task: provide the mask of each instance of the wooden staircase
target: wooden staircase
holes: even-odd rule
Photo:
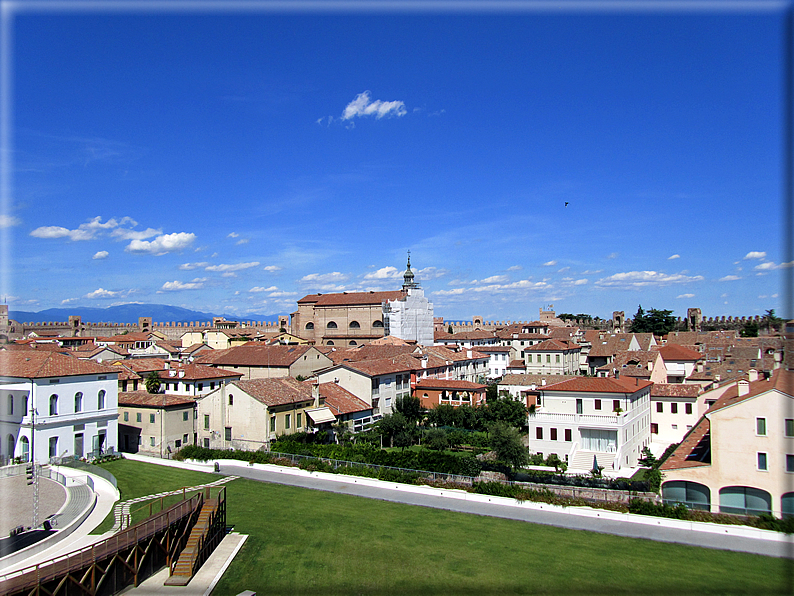
[[[170,586],[186,586],[193,577],[196,563],[205,540],[212,526],[219,504],[219,499],[205,499],[204,503],[194,526],[170,576],[163,584]]]

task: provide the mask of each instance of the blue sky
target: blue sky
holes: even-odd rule
[[[407,251],[438,317],[534,320],[541,306],[608,318],[613,310],[664,308],[683,316],[687,307],[699,306],[706,316],[762,314],[771,307],[783,312],[782,145],[782,4],[755,11],[607,11],[586,11],[472,11],[445,9],[433,12],[363,11],[181,11],[21,10],[11,24],[11,182],[1,222],[8,257],[5,294],[12,309],[33,310],[71,305],[100,306],[130,302],[163,303],[233,315],[290,313],[306,293],[399,288]]]

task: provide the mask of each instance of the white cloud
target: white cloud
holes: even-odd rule
[[[84,297],[90,299],[107,298],[112,297],[116,297],[122,293],[118,291],[112,291],[106,290],[102,288],[98,288],[98,289],[85,295]]]
[[[732,275],[727,275],[717,280],[720,281],[733,281],[741,279],[741,277],[740,276]]]
[[[400,117],[408,114],[403,101],[383,101],[381,100],[371,101],[370,91],[365,91],[356,96],[356,98],[347,105],[342,115],[342,120],[350,120],[356,117],[373,116],[377,119],[394,116]]]
[[[278,287],[274,286],[273,286],[266,288],[258,286],[257,286],[248,290],[248,291],[253,293],[264,292],[273,292],[278,290]]]
[[[764,271],[769,271],[779,269],[794,267],[794,261],[786,263],[776,264],[773,262],[764,262],[754,267],[755,270]]]
[[[92,236],[81,233],[79,230],[70,230],[64,227],[56,226],[43,226],[33,230],[30,235],[34,237],[48,239],[68,237],[72,240],[88,240]]]
[[[241,239],[234,244],[238,245],[244,245],[249,243],[250,241],[250,239],[244,238],[245,239]]]
[[[93,255],[92,259],[97,260],[101,260],[107,258],[109,254],[108,251],[98,251]]]
[[[767,253],[762,251],[750,251],[745,255],[744,260],[755,259],[764,259],[767,255]]]
[[[111,237],[117,238],[121,240],[143,240],[157,235],[162,233],[162,229],[147,228],[147,230],[139,231],[123,228],[117,228],[111,233]]]
[[[588,281],[590,280],[586,279],[582,278],[584,279],[580,279],[573,282],[573,285],[585,285],[590,282]]]
[[[159,293],[166,291],[194,290],[203,288],[206,278],[197,278],[190,282],[184,282],[176,281],[164,283]]]
[[[210,265],[204,268],[208,271],[219,272],[231,272],[243,270],[259,266],[261,264],[258,262],[246,262],[248,263],[228,264]]]
[[[678,254],[674,254],[669,257],[668,256],[668,260],[680,259],[680,255]]]
[[[608,254],[606,258],[609,259],[614,259],[618,257],[619,255],[619,253],[615,252]]]
[[[522,270],[522,266],[518,265],[514,265],[514,266],[509,267],[508,266],[507,271],[517,271]]]
[[[651,271],[632,271],[619,273],[597,280],[595,285],[606,287],[629,287],[660,286],[679,283],[685,283],[699,281],[705,279],[701,276],[689,276],[682,274],[666,274],[661,272]]]
[[[542,266],[546,267],[558,265],[556,260],[550,260],[552,261],[545,262]]]
[[[239,234],[235,232],[230,232],[227,237],[230,238],[235,238],[239,237]]]
[[[363,279],[367,280],[380,279],[398,279],[401,275],[402,272],[396,268],[391,266],[387,266],[370,273],[364,275]]]
[[[207,262],[198,262],[196,263],[185,263],[179,266],[179,270],[185,270],[183,271],[193,270],[198,268],[202,268],[206,267],[211,264]]]
[[[69,298],[61,301],[61,304],[68,304],[77,300],[79,299],[77,298]]]
[[[349,279],[348,275],[337,272],[330,272],[332,273],[320,274],[309,274],[303,277],[300,281],[303,282],[320,283],[327,284],[343,282]]]
[[[432,292],[432,294],[441,296],[454,295],[462,295],[469,290],[462,288],[457,288],[450,290],[441,290]]]
[[[263,270],[270,272],[276,272],[281,270],[282,268],[278,266],[272,265],[268,265],[263,268]]]
[[[687,294],[682,294],[677,296],[676,298],[679,299],[685,299],[694,298],[695,296],[695,294],[689,293],[685,293]]]
[[[20,224],[21,220],[16,217],[3,214],[0,217],[0,228],[6,228],[15,226]]]
[[[172,252],[177,252],[183,250],[192,244],[196,238],[195,234],[191,233],[181,232],[157,236],[153,241],[133,240],[124,250],[128,252],[140,254],[149,254],[158,256]]]
[[[446,296],[460,295],[466,293],[488,293],[497,294],[523,290],[530,290],[547,289],[551,286],[544,281],[536,282],[529,280],[519,280],[519,281],[503,284],[499,283],[495,283],[469,288],[455,288],[451,290],[441,290],[432,292],[433,295]]]
[[[268,296],[273,298],[278,297],[286,297],[298,295],[297,294],[296,292],[277,291],[269,294]]]
[[[496,276],[491,276],[482,280],[481,279],[481,283],[490,284],[500,283],[504,283],[509,282],[509,277],[506,275],[494,275]]]
[[[430,280],[437,279],[444,276],[448,274],[448,270],[441,268],[431,267],[420,269],[414,270],[417,281]]]

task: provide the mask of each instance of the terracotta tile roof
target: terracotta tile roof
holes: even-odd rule
[[[655,383],[651,389],[650,397],[683,397],[696,398],[702,391],[702,386],[695,384],[688,384],[676,383],[672,384],[662,383]]]
[[[503,329],[495,332],[495,336],[499,339],[504,340],[538,340],[549,339],[548,335],[540,333],[522,333],[519,331],[511,331],[508,329]]]
[[[44,378],[70,376],[102,374],[116,374],[117,370],[113,367],[96,363],[90,360],[86,360],[54,352],[28,350],[26,351],[0,351],[0,372],[3,376],[23,378]]]
[[[562,339],[571,340],[575,335],[579,333],[579,327],[554,327],[549,330],[549,334],[551,338],[556,339]]]
[[[128,406],[151,407],[159,408],[194,404],[195,400],[187,396],[182,396],[166,394],[151,394],[146,391],[134,391],[130,392],[118,392],[118,402],[119,406]]]
[[[197,360],[219,366],[230,366],[289,367],[312,347],[305,345],[271,345],[254,344],[240,346],[223,350],[224,354],[213,354],[208,361],[204,361],[204,354],[201,354]]]
[[[675,450],[660,467],[661,470],[670,470],[686,468],[707,466],[710,465],[710,421],[704,416],[698,422],[685,436],[683,440]]]
[[[498,384],[499,386],[506,385],[511,385],[530,386],[535,385],[539,388],[544,387],[543,382],[545,380],[546,386],[568,380],[579,378],[579,375],[563,375],[541,374],[506,374]]]
[[[382,345],[364,344],[364,345],[348,348],[343,348],[328,352],[327,356],[331,358],[335,363],[346,361],[361,361],[371,359],[389,358],[404,354],[410,354],[416,352],[416,346],[406,344]]]
[[[522,360],[512,360],[509,364],[507,368],[514,369],[526,369],[526,363]]]
[[[523,348],[522,351],[570,351],[580,350],[580,346],[573,342],[565,340],[555,339],[548,339],[537,344]]]
[[[722,362],[705,362],[702,371],[698,371],[697,368],[687,377],[687,381],[717,381],[718,376],[721,383],[743,377],[752,369],[757,370],[771,370],[774,365],[774,361],[762,362],[758,360],[738,359],[731,358]]]
[[[495,337],[493,332],[482,330],[476,330],[472,331],[467,331],[457,332],[453,334],[441,333],[436,335],[444,336],[445,339],[462,340],[471,340],[494,339]]]
[[[418,359],[406,354],[402,354],[391,358],[386,358],[366,360],[353,362],[344,362],[343,365],[363,373],[370,377],[394,373],[410,372],[421,368],[421,364]]]
[[[484,354],[477,352],[476,347],[469,349],[472,353],[471,358],[466,354],[469,350],[463,349],[460,351],[455,351],[443,346],[424,346],[417,349],[416,354],[426,354],[435,356],[440,359],[445,361],[456,362],[466,361],[474,359],[489,359],[490,357]]]
[[[313,400],[310,386],[291,377],[277,377],[279,378],[255,379],[234,381],[226,386],[226,393],[232,391],[235,386],[258,401],[268,406],[284,405]]]
[[[704,354],[681,345],[674,344],[665,346],[658,350],[662,357],[666,361],[696,361],[702,359]]]
[[[707,414],[716,411],[755,397],[771,390],[776,390],[784,394],[794,397],[794,371],[789,371],[785,369],[778,369],[772,372],[769,379],[760,379],[749,383],[748,392],[744,395],[739,395],[739,386],[734,386],[726,390],[724,394],[708,409]]]
[[[365,402],[335,383],[320,383],[319,388],[320,396],[325,398],[325,405],[328,406],[335,415],[339,415],[371,410],[373,408]],[[304,383],[312,384],[311,381],[304,381]]]
[[[310,294],[299,300],[297,304],[312,303],[320,307],[327,306],[344,306],[367,305],[379,305],[385,300],[395,301],[406,296],[401,289],[396,291],[374,292],[350,292],[326,294]]]
[[[168,369],[157,371],[159,377],[164,380],[190,380],[192,381],[210,379],[229,378],[241,378],[243,373],[228,370],[203,364],[189,363],[190,364],[171,363]]]
[[[143,373],[165,369],[166,360],[162,358],[132,358],[130,359],[115,361],[114,360],[113,365],[121,364],[138,373]]]
[[[476,346],[476,350],[481,353],[485,354],[496,353],[508,353],[515,348],[508,346],[482,345],[484,346]]]
[[[208,350],[206,349],[211,349],[207,344],[201,343],[194,343],[181,351],[185,354],[192,354],[199,350],[203,349]]]
[[[619,379],[604,377],[581,377],[545,386],[545,391],[555,390],[556,391],[568,391],[594,393],[633,393],[647,387],[653,385],[650,381],[642,380],[638,378],[632,379]]]
[[[462,380],[425,379],[423,379],[415,385],[416,390],[425,389],[451,389],[458,390],[475,391],[479,392],[487,389],[487,385],[480,384]]]

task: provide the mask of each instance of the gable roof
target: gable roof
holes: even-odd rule
[[[196,402],[191,397],[167,394],[152,394],[145,391],[134,391],[130,392],[118,392],[118,406],[154,407],[159,408],[188,405],[192,405]]]
[[[658,350],[662,357],[666,361],[697,361],[703,358],[703,354],[699,352],[678,344],[671,345],[666,345]]]
[[[650,397],[681,397],[696,398],[702,391],[702,387],[698,384],[691,384],[675,383],[671,384],[665,383],[655,383],[651,389]]]
[[[335,383],[319,383],[319,390],[320,396],[325,398],[325,406],[329,407],[334,414],[338,415],[371,410],[371,406],[351,393]],[[312,381],[303,381],[311,385]]]
[[[620,379],[605,377],[582,377],[547,385],[543,390],[548,391],[584,392],[589,393],[626,393],[630,394],[652,385],[653,383],[639,378],[627,379],[620,378]]]
[[[291,377],[279,377],[275,378],[242,380],[234,381],[225,387],[228,394],[235,385],[254,399],[268,406],[284,405],[312,400],[311,386]]]
[[[776,390],[791,397],[794,397],[794,371],[789,371],[785,369],[777,369],[771,374],[769,379],[760,379],[749,383],[748,392],[743,395],[739,395],[739,389],[738,384],[726,390],[722,395],[709,409],[706,414],[711,413],[755,397],[772,390]]]
[[[216,353],[206,356],[202,353],[196,361],[206,362],[218,366],[243,366],[274,367],[289,367],[294,363],[311,348],[311,346],[301,345],[277,345],[248,344],[224,350],[215,350],[221,354]]]
[[[706,466],[710,465],[710,421],[704,415],[696,424],[685,436],[679,445],[660,467],[661,470],[667,470]]]
[[[0,351],[0,372],[1,376],[24,378],[28,379],[100,374],[115,374],[119,372],[113,367],[99,364],[91,360],[86,360],[54,352],[28,350],[30,351]]]
[[[394,301],[403,298],[406,294],[401,290],[377,292],[349,292],[326,294],[310,294],[299,300],[297,304],[302,304],[313,303],[317,306],[345,306],[368,305],[379,305],[386,300]]]
[[[447,389],[473,391],[479,392],[484,391],[487,387],[487,385],[461,380],[456,380],[434,379],[429,378],[427,379],[423,379],[416,384],[416,389]]]
[[[523,348],[521,349],[524,351],[570,351],[580,350],[580,346],[572,341],[559,339],[548,339],[537,344]]]

